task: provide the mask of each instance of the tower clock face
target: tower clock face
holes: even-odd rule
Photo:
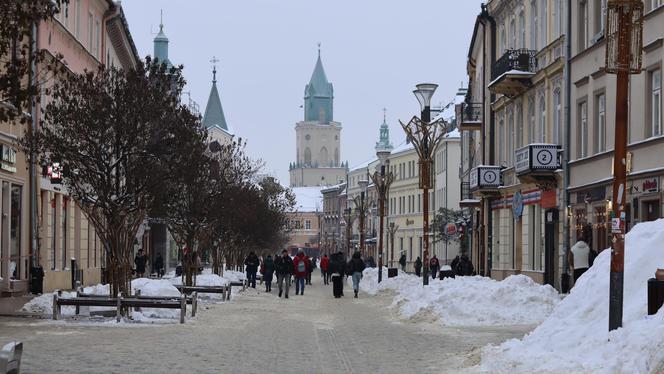
[[[308,142],[311,138],[311,137],[308,133],[306,136],[305,134],[305,138]]]

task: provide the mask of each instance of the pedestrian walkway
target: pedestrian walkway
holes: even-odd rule
[[[352,298],[352,289],[346,285],[344,298],[333,299],[331,286],[322,286],[322,279],[315,277],[313,286],[306,287],[304,296],[296,296],[292,289],[290,299],[278,298],[274,287],[272,294],[250,289],[230,303],[215,305],[203,305],[197,318],[184,325],[159,326],[134,324],[100,326],[92,324],[60,324],[22,319],[0,319],[0,341],[18,339],[24,342],[23,368],[24,372],[75,372],[98,373],[156,372],[229,373],[394,373],[459,372],[453,367],[474,365],[478,358],[475,348],[521,336],[526,332],[523,328],[445,328],[425,323],[399,322],[388,307],[392,299],[386,295],[370,297],[361,293],[359,299]]]

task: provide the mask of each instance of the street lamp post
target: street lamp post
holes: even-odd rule
[[[439,119],[431,124],[431,114],[430,101],[437,87],[436,84],[423,83],[425,84],[418,84],[413,92],[421,106],[421,118],[413,117],[407,125],[400,121],[401,125],[407,136],[407,139],[412,142],[419,158],[419,186],[423,191],[423,254],[423,286],[428,285],[429,229],[429,191],[432,187],[432,178],[433,152],[445,133],[447,126],[444,120]]]
[[[642,49],[643,45],[642,34],[643,27],[642,23],[644,6],[642,0],[609,0],[607,6],[606,73],[617,74],[615,126],[614,167],[613,194],[611,217],[611,234],[612,238],[609,304],[609,330],[614,330],[622,326],[624,270],[625,229],[626,180],[628,124],[628,114],[629,74],[639,74],[642,70]]]
[[[378,283],[382,282],[383,250],[384,222],[386,196],[393,181],[393,174],[391,171],[386,173],[386,167],[388,164],[388,158],[391,152],[390,148],[378,148],[376,153],[380,162],[379,169],[381,169],[370,176],[378,193],[379,205],[379,228],[378,251]]]
[[[350,242],[352,233],[352,225],[354,220],[352,214],[352,208],[348,207],[344,211],[346,215],[346,247],[347,257],[350,256],[350,250],[351,246]]]
[[[365,195],[366,189],[368,185],[368,180],[359,180],[358,184],[361,190],[360,195],[356,195],[353,199],[359,221],[359,249],[360,253],[364,253],[364,246],[365,234],[364,230],[365,218],[366,212],[368,208],[368,205],[365,200]]]

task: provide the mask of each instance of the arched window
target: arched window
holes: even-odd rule
[[[339,150],[337,147],[335,150],[335,161],[334,159],[335,165],[333,166],[338,167],[340,162],[339,157],[340,159]]]
[[[554,91],[553,96],[553,143],[560,144],[561,134],[561,116],[562,112],[561,93],[560,89],[556,88]]]
[[[499,48],[500,50],[500,54],[502,54],[505,52],[506,48],[506,39],[505,26],[503,25],[500,30],[500,38],[499,42],[500,42]]]
[[[508,167],[512,166],[513,162],[514,148],[514,114],[512,108],[508,112],[507,130],[506,157],[507,165]]]
[[[543,48],[548,44],[547,41],[547,5],[547,0],[541,0],[540,13],[540,30],[541,44],[541,48]]]
[[[319,161],[320,165],[325,166],[329,166],[329,158],[328,151],[326,147],[322,147],[319,154]]]
[[[510,31],[509,29],[510,37],[510,48],[514,49],[518,48],[516,37],[517,34],[516,29],[516,22],[514,17],[512,17],[510,23]]]
[[[311,166],[311,150],[307,147],[304,152],[304,162],[305,166]]]
[[[543,143],[546,142],[546,105],[545,96],[543,93],[540,97],[540,104],[539,133],[539,141]]]
[[[505,144],[505,132],[504,117],[505,116],[501,115],[499,120],[498,139],[497,149],[499,166],[504,164],[505,160],[504,154]]]
[[[519,31],[520,39],[518,43],[518,47],[521,48],[526,48],[526,30],[525,19],[523,10],[521,10],[519,14]]]

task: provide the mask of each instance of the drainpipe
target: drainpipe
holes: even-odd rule
[[[567,20],[565,40],[565,45],[566,61],[564,73],[565,89],[565,131],[562,166],[564,171],[563,176],[563,209],[564,213],[563,222],[563,271],[561,275],[561,291],[568,292],[569,280],[568,251],[570,247],[570,231],[569,212],[566,210],[570,203],[570,195],[568,191],[570,180],[570,173],[568,164],[571,153],[570,149],[571,147],[571,60],[572,56],[571,52],[572,18],[572,0],[567,0]],[[567,286],[563,289],[563,284]]]

